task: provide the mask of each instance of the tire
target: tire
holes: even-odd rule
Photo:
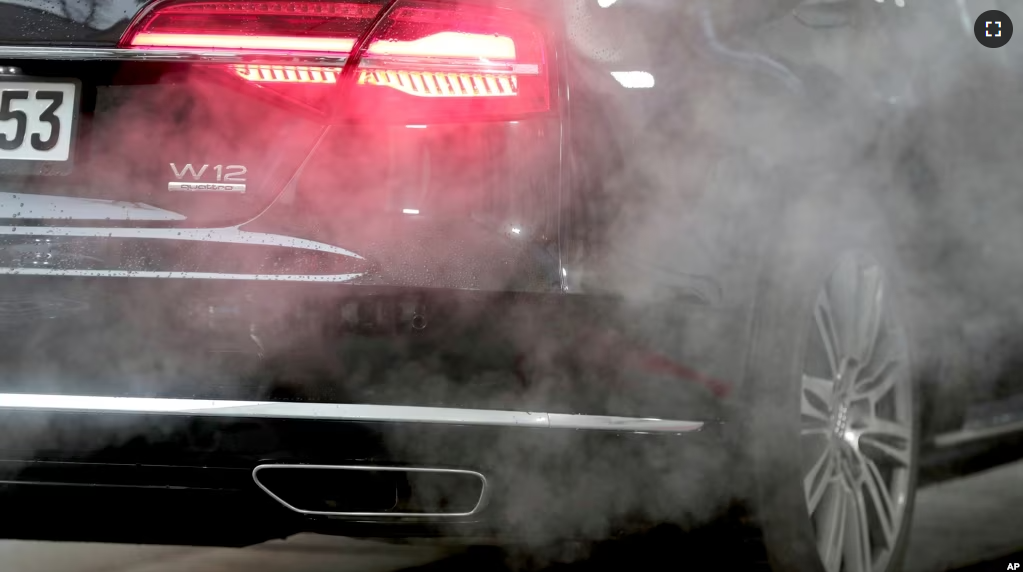
[[[754,476],[754,504],[769,562],[778,571],[887,572],[899,569],[905,551],[914,502],[918,462],[919,423],[910,338],[900,314],[897,267],[879,244],[880,230],[869,224],[831,226],[850,217],[821,217],[797,216],[796,220],[825,219],[827,223],[799,224],[789,220],[780,228],[800,228],[783,234],[759,277],[747,360],[744,408],[747,415],[745,439]]]

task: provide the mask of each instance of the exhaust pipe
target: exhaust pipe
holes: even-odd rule
[[[258,487],[283,506],[300,514],[314,516],[442,519],[476,516],[485,507],[488,490],[487,479],[479,472],[458,469],[367,466],[280,464],[263,464],[253,469],[252,476]]]
[[[428,321],[425,315],[421,314],[415,314],[412,318],[411,322],[411,326],[413,330],[418,331],[422,331],[426,329],[428,325]]]
[[[417,303],[413,309],[413,315],[411,321],[411,326],[414,331],[421,332],[427,328],[428,322],[426,305],[422,300]]]

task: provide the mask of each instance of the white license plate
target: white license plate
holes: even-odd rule
[[[4,78],[0,75],[0,160],[15,161],[58,162],[69,161],[75,132],[79,84],[73,80],[54,80],[35,78]]]

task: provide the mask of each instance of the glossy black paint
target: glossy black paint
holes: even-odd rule
[[[461,533],[483,535],[567,532],[574,534],[594,533],[613,522],[623,525],[656,521],[681,501],[710,515],[733,500],[724,491],[703,481],[709,472],[723,469],[730,461],[722,445],[722,433],[714,427],[686,436],[649,436],[522,428],[490,428],[417,424],[209,419],[167,416],[56,414],[0,412],[0,479],[5,490],[14,494],[15,506],[27,506],[44,515],[43,506],[70,513],[99,499],[114,498],[113,513],[132,508],[120,505],[128,498],[178,499],[196,513],[225,516],[222,510],[246,499],[244,513],[254,519],[244,529],[256,535],[303,531],[361,530],[364,535],[393,528],[396,523],[386,518],[327,519],[298,517],[278,510],[255,486],[250,473],[256,465],[270,463],[350,464],[469,469],[487,476],[490,500],[479,516],[409,523],[403,534]],[[164,513],[135,510],[140,523],[168,520]],[[116,533],[116,522],[98,523],[93,531],[79,531],[85,538],[106,529]],[[241,530],[223,530],[219,543],[229,543]],[[53,492],[49,499],[33,494],[40,489]],[[590,527],[592,515],[602,515],[596,529]],[[724,496],[708,503],[709,490]],[[96,499],[82,498],[87,489]],[[639,490],[658,492],[637,496]]]
[[[678,306],[678,313],[635,310],[612,298],[563,296],[557,294],[495,293],[326,284],[251,283],[241,287],[233,281],[175,279],[139,280],[10,276],[0,300],[0,364],[5,372],[0,391],[37,393],[42,389],[65,394],[262,400],[277,399],[335,403],[363,403],[526,410],[682,419],[722,419],[728,398],[734,397],[739,371],[735,363],[714,357],[717,350],[696,343],[681,355],[673,338],[651,338],[647,326],[671,327],[681,340],[705,335],[710,327],[737,337],[742,331],[741,314],[717,311],[695,300]]]

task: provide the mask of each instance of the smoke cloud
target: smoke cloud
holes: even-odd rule
[[[210,283],[197,291],[177,283],[112,291],[65,288],[48,299],[68,300],[26,338],[9,312],[0,311],[0,333],[9,351],[3,362],[6,391],[296,400],[487,408],[705,420],[709,428],[699,436],[674,438],[483,431],[459,439],[444,431],[396,431],[383,437],[387,461],[438,457],[493,469],[498,490],[514,491],[521,502],[495,502],[497,521],[533,551],[563,536],[592,540],[612,537],[638,524],[669,522],[694,525],[727,513],[751,485],[722,419],[742,403],[746,318],[771,231],[833,216],[834,197],[855,197],[859,212],[887,226],[924,372],[939,372],[955,359],[971,361],[968,384],[982,402],[1020,395],[1022,185],[1021,46],[1019,36],[999,51],[982,48],[973,37],[973,16],[994,5],[1023,22],[1019,2],[852,1],[622,0],[603,9],[595,0],[577,0],[566,5],[567,59],[572,87],[570,128],[548,119],[496,126],[405,126],[320,130],[305,114],[285,134],[251,125],[246,138],[230,136],[254,109],[271,125],[293,110],[265,91],[249,110],[243,97],[209,106],[222,113],[202,115],[203,102],[182,97],[125,107],[143,116],[163,107],[183,116],[159,129],[166,135],[200,116],[225,144],[262,157],[279,137],[288,151],[263,165],[287,191],[271,202],[245,204],[244,218],[221,202],[194,216],[208,222],[227,212],[248,231],[338,245],[357,256],[288,253],[288,242],[267,263],[258,243],[205,256],[101,248],[98,257],[129,253],[134,270],[156,263],[177,271],[215,271],[224,265],[258,274],[358,274],[359,295],[343,296],[321,284]],[[645,71],[656,80],[650,89],[626,89],[610,72]],[[158,131],[133,114],[132,147]],[[138,149],[106,159],[105,169],[149,153]],[[402,215],[422,226],[407,226],[374,213],[380,207]],[[461,225],[434,225],[430,208],[460,219]],[[79,306],[85,298],[107,300],[98,315]],[[565,197],[561,169],[573,169],[573,195]],[[211,98],[229,77],[194,89]],[[549,300],[560,289],[572,292],[564,304]],[[99,451],[122,443],[97,442],[85,447]],[[573,151],[558,164],[558,143]],[[70,331],[58,319],[82,318]],[[778,209],[787,201],[801,201],[791,212]],[[119,176],[140,180],[135,169]]]

